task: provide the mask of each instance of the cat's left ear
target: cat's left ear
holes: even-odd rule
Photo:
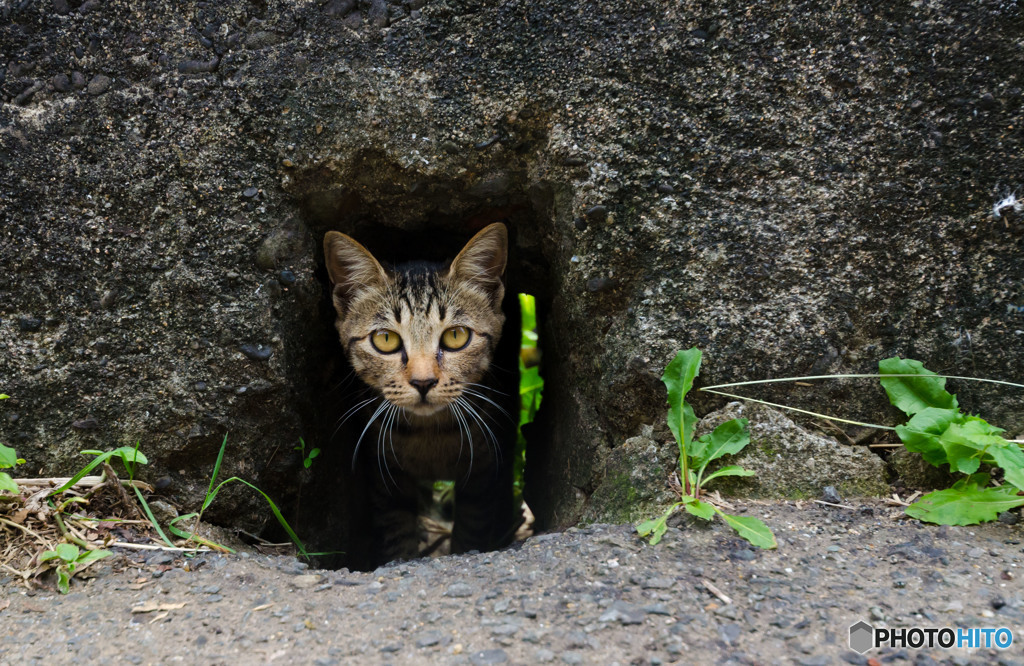
[[[495,308],[499,308],[504,294],[504,285],[503,281],[507,260],[508,234],[505,225],[501,223],[493,223],[476,234],[466,245],[451,263],[450,274],[455,280],[468,282],[481,288],[491,295]]]

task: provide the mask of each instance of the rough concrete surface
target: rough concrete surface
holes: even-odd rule
[[[328,449],[336,415],[321,400],[333,387],[333,343],[317,246],[328,228],[399,245],[406,229],[466,236],[484,223],[504,218],[514,233],[513,287],[537,294],[548,388],[528,457],[527,494],[542,526],[570,526],[586,511],[612,451],[664,419],[663,367],[678,349],[697,344],[706,354],[702,383],[873,369],[880,358],[899,353],[951,374],[1009,378],[1024,365],[1023,220],[1010,207],[993,216],[993,204],[1022,183],[1021,15],[1018,3],[1003,1],[911,3],[563,2],[553,0],[364,2],[54,0],[0,3],[0,389],[13,397],[0,407],[0,438],[29,460],[25,474],[57,474],[82,465],[78,451],[140,441],[153,462],[145,474],[183,507],[200,502],[221,440],[230,436],[224,471],[253,480],[291,512],[322,511],[322,497],[301,491],[312,478],[344,487],[343,463],[303,472],[297,439]],[[866,420],[894,419],[880,391],[845,384],[763,389],[768,397]],[[953,386],[964,406],[1019,435],[1021,394],[961,382]],[[269,520],[261,500],[240,490],[225,492],[208,517],[257,531]],[[721,404],[694,394],[701,414]]]
[[[30,593],[8,580],[0,588],[0,664],[193,664],[601,664],[691,664],[821,666],[837,664],[1012,665],[1023,663],[1024,589],[1021,582],[1022,528],[998,523],[965,529],[927,526],[898,517],[901,510],[874,501],[837,509],[810,503],[742,503],[740,510],[763,517],[779,537],[778,551],[752,549],[722,525],[672,527],[661,544],[651,547],[626,527],[597,525],[531,538],[504,551],[395,564],[367,573],[313,570],[291,558],[252,554],[229,556],[131,552],[92,566],[92,580],[72,581],[72,593],[61,597],[49,583]],[[886,647],[859,655],[848,648],[849,627],[862,620],[880,628],[1011,628],[1015,643],[1007,650]]]

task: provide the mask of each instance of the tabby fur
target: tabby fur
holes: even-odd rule
[[[385,268],[364,246],[345,234],[329,231],[324,240],[325,259],[332,286],[337,331],[348,361],[368,390],[351,411],[361,419],[354,431],[360,433],[353,452],[353,465],[361,475],[372,475],[371,506],[377,561],[412,558],[419,554],[418,518],[433,480],[455,481],[455,500],[451,552],[493,549],[509,543],[522,517],[513,505],[511,469],[515,438],[514,403],[496,384],[491,366],[505,319],[502,309],[508,240],[505,225],[496,222],[477,233],[448,265],[416,261]],[[450,330],[468,332],[468,341],[458,350],[442,343]],[[397,349],[382,351],[395,343],[395,334],[401,341]]]

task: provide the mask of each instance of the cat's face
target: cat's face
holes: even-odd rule
[[[507,253],[507,230],[498,222],[485,228],[470,240],[449,267],[413,263],[387,271],[361,244],[343,233],[329,231],[324,240],[326,262],[332,285],[340,340],[357,375],[392,404],[420,416],[428,416],[448,407],[471,384],[478,383],[488,368],[504,322],[501,304],[504,293],[503,277]]]

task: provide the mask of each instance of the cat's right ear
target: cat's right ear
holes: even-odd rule
[[[345,234],[331,230],[325,235],[324,242],[325,261],[332,285],[332,297],[335,308],[340,316],[344,317],[349,302],[354,295],[364,290],[384,287],[386,283],[386,274],[383,268],[364,246]]]

